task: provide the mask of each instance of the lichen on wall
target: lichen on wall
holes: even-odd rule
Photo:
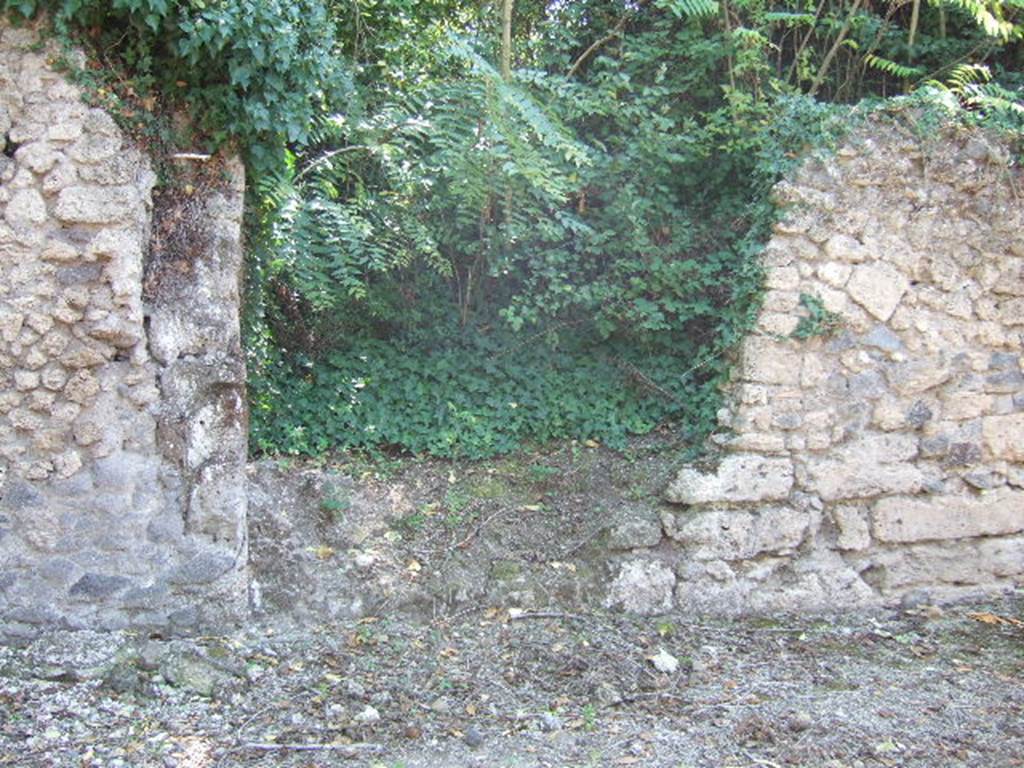
[[[685,467],[666,492],[674,508],[663,515],[665,531],[675,544],[676,603],[683,607],[719,611],[864,605],[902,598],[938,599],[1012,586],[1024,577],[1024,252],[1024,179],[1003,144],[978,132],[952,128],[923,138],[898,120],[877,120],[856,132],[832,159],[811,159],[776,192],[788,210],[766,249],[767,289],[755,333],[744,342],[721,421],[716,467]]]
[[[149,161],[108,114],[85,104],[81,90],[54,68],[36,30],[0,25],[0,337],[0,633],[16,637],[42,625],[191,627],[206,618],[238,615],[244,607],[246,554],[244,484],[245,431],[244,374],[238,340],[238,281],[241,259],[240,229],[243,176],[237,163],[225,165],[226,180],[199,200],[198,209],[212,235],[210,245],[185,263],[173,252],[165,260],[177,266],[177,279],[144,296],[143,285],[151,234],[165,224],[152,218],[155,177]]]

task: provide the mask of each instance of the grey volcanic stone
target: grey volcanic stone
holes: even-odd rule
[[[0,498],[0,505],[13,512],[18,512],[24,510],[37,509],[43,506],[44,499],[41,493],[30,483],[10,478],[5,485],[3,494]]]
[[[69,595],[100,599],[106,598],[118,592],[131,586],[132,582],[128,579],[120,576],[95,573],[87,573],[78,580],[69,590]]]
[[[235,564],[235,559],[230,555],[214,551],[198,553],[173,571],[170,579],[171,583],[190,584],[207,584],[212,583],[232,569]]]

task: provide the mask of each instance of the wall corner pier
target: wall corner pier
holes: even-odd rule
[[[793,178],[779,185],[777,193],[790,207],[766,248],[767,288],[755,333],[744,342],[720,419],[719,462],[715,468],[684,467],[667,491],[666,533],[683,549],[676,592],[679,607],[718,611],[857,606],[921,599],[939,600],[1010,588],[1024,580],[1024,316],[1024,179],[998,140],[954,127],[924,141],[893,121],[872,121],[851,136],[833,159],[807,161]],[[813,328],[811,308],[831,322]]]
[[[219,159],[216,175],[182,167],[182,179],[194,181],[194,194],[156,189],[151,165],[106,112],[86,106],[79,88],[53,68],[35,30],[0,24],[0,328],[0,635],[15,640],[47,627],[115,628],[132,625],[177,632],[245,616],[248,588],[245,476],[247,418],[239,321],[244,171],[236,159]]]

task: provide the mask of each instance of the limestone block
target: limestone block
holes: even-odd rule
[[[889,365],[886,370],[887,378],[891,387],[900,395],[907,396],[928,391],[945,383],[952,377],[952,371],[947,361],[942,356],[916,357],[906,362]]]
[[[973,392],[957,392],[945,399],[942,404],[942,418],[957,421],[977,418],[991,412],[994,404],[994,398],[990,395],[986,395]]]
[[[800,382],[800,367],[794,364],[794,356],[792,348],[786,343],[763,337],[752,337],[743,344],[741,377],[745,380],[760,383],[798,386]]]
[[[74,165],[68,162],[59,162],[46,176],[43,180],[42,187],[45,194],[52,195],[73,184],[78,180],[78,174]]]
[[[44,141],[34,141],[19,148],[15,155],[16,161],[36,174],[43,174],[49,171],[62,156]]]
[[[972,542],[949,542],[941,544],[920,544],[872,554],[869,561],[870,566],[865,575],[884,594],[897,594],[908,587],[935,586],[946,584],[963,585],[984,584],[993,581],[993,575],[988,565],[979,558],[978,548]]]
[[[805,353],[801,361],[800,380],[801,387],[809,388],[821,386],[828,379],[830,372],[822,356],[812,353]]]
[[[107,357],[99,346],[74,341],[60,357],[60,362],[65,366],[72,369],[82,369],[94,367],[107,361]]]
[[[1002,268],[998,278],[993,284],[992,289],[994,293],[1003,295],[1024,296],[1024,259],[1009,259]]]
[[[786,449],[786,440],[782,435],[767,433],[742,433],[729,438],[726,442],[730,450],[742,452],[765,453],[784,453]]]
[[[6,414],[19,405],[23,399],[23,395],[17,392],[7,391],[0,391],[0,415]],[[3,434],[0,434],[0,438],[2,438]]]
[[[121,151],[122,139],[118,136],[112,136],[93,134],[84,134],[68,148],[68,155],[77,162],[85,164],[95,164],[114,157]]]
[[[1019,536],[1008,538],[986,539],[978,544],[979,561],[996,577],[1019,577],[1024,571],[1024,537]]]
[[[955,290],[959,283],[964,278],[958,263],[952,258],[951,254],[939,252],[932,254],[926,263],[926,272],[927,276],[933,284],[944,291],[950,291]]]
[[[142,329],[141,324],[133,323],[115,315],[109,315],[92,325],[88,332],[90,337],[108,343],[117,348],[130,348],[140,341],[142,337]]]
[[[904,408],[900,402],[890,397],[881,398],[875,405],[872,415],[872,425],[884,431],[894,431],[906,427]]]
[[[26,227],[37,226],[44,223],[47,218],[47,211],[45,202],[39,192],[33,188],[19,189],[13,194],[4,212],[6,221],[13,227]]]
[[[7,343],[12,343],[17,339],[21,331],[24,321],[24,313],[12,309],[0,307],[0,339]]]
[[[799,323],[800,318],[794,315],[781,313],[763,312],[758,318],[757,329],[763,333],[770,335],[785,337],[789,337],[796,329]]]
[[[774,289],[786,291],[793,291],[798,289],[800,282],[800,277],[797,269],[790,267],[777,267],[768,271],[765,282],[765,287],[770,290]]]
[[[693,557],[704,560],[709,559],[730,561],[752,558],[763,553],[791,552],[804,541],[812,518],[808,513],[786,507],[768,507],[755,512],[724,510],[712,510],[677,514],[668,528],[668,534],[674,540],[693,550]]]
[[[120,137],[121,132],[116,122],[111,115],[99,108],[88,109],[84,116],[83,129],[88,133],[111,137]]]
[[[655,615],[666,613],[672,609],[676,577],[671,568],[661,562],[648,560],[631,560],[621,566],[619,573],[611,585],[605,603],[607,608],[618,608],[627,612],[643,615]]]
[[[1003,324],[1013,327],[1024,326],[1024,298],[1018,298],[1001,302],[1000,309],[1000,317]]]
[[[83,129],[82,121],[75,116],[73,111],[63,104],[60,114],[56,115],[53,122],[47,130],[47,138],[51,141],[64,143],[74,141],[82,135]]]
[[[867,512],[861,507],[849,505],[837,505],[830,510],[830,516],[836,528],[836,547],[841,550],[848,551],[855,551],[867,549],[871,543],[869,522]]]
[[[825,246],[825,252],[831,260],[853,263],[859,263],[865,261],[869,255],[864,245],[854,238],[844,234],[837,234],[828,240]]]
[[[67,223],[100,224],[109,224],[129,219],[140,202],[137,190],[129,186],[100,187],[75,185],[64,189],[59,193],[54,211],[57,218]]]
[[[918,448],[916,436],[906,434],[889,433],[863,436],[839,447],[827,456],[809,459],[806,464],[806,489],[828,501],[873,497],[885,494],[917,492],[923,487],[926,479],[923,470],[909,462],[916,456]]]
[[[990,416],[982,419],[982,427],[985,446],[990,454],[995,458],[1019,462],[1024,461],[1024,412],[1005,415]]]
[[[88,286],[69,286],[62,293],[61,297],[68,306],[78,309],[84,309],[89,305],[90,297],[90,292]]]
[[[905,275],[887,263],[879,262],[859,265],[854,269],[846,287],[850,297],[876,318],[884,322],[889,320],[909,286],[909,282]]]
[[[86,248],[87,255],[106,261],[123,261],[129,264],[136,262],[142,263],[142,246],[137,232],[127,228],[109,228],[102,230],[91,240]]]
[[[81,257],[80,251],[74,246],[69,243],[55,240],[50,240],[45,246],[41,254],[42,260],[62,263],[76,261]]]
[[[81,179],[85,182],[106,186],[132,183],[140,174],[139,161],[132,155],[122,153],[94,164],[81,166],[77,169]],[[148,171],[144,170],[140,173],[148,175]],[[148,190],[148,184],[144,187]]]
[[[22,359],[22,364],[26,369],[36,370],[40,368],[48,362],[48,358],[38,347],[32,346],[27,352]]]
[[[817,260],[819,253],[817,245],[808,238],[798,234],[792,235],[780,235],[773,238],[773,246],[782,250],[792,255],[798,263]]]
[[[740,384],[735,388],[736,396],[739,402],[749,405],[766,405],[768,401],[768,388],[762,385],[750,384]]]
[[[876,538],[883,542],[902,543],[1002,535],[1024,531],[1024,491],[1004,487],[979,495],[918,498],[901,496],[882,499],[875,503],[873,511],[873,528]]]
[[[751,454],[733,454],[724,458],[714,473],[704,473],[692,467],[683,468],[666,491],[666,498],[672,503],[695,504],[722,502],[747,502],[784,499],[788,497],[794,482],[793,464],[786,458],[772,458]]]
[[[76,403],[84,405],[90,401],[99,393],[100,389],[99,382],[88,370],[83,369],[77,371],[70,379],[65,387],[65,393],[70,400]]]
[[[231,464],[214,464],[202,468],[196,475],[189,503],[187,525],[190,532],[201,533],[215,542],[227,543],[236,546],[245,539],[245,527],[247,503],[245,485],[243,478],[244,468]]]
[[[28,370],[18,370],[14,372],[14,380],[17,391],[22,392],[30,391],[38,387],[40,383],[40,377],[37,372]]]
[[[95,418],[88,416],[84,416],[75,422],[73,426],[73,433],[75,440],[78,445],[85,446],[93,445],[102,439],[103,435],[103,428],[101,423]]]
[[[652,509],[639,509],[632,507],[626,507],[616,512],[616,519],[608,534],[608,547],[613,550],[621,551],[654,547],[662,540],[662,522]]]
[[[762,310],[780,313],[787,313],[796,311],[800,304],[800,293],[795,291],[769,290],[765,295],[762,304]]]
[[[31,312],[26,315],[25,324],[41,336],[45,335],[53,326],[54,323],[53,318],[46,314],[39,312]]]
[[[852,273],[852,268],[849,264],[833,262],[829,262],[824,264],[819,265],[817,271],[820,278],[833,287],[840,288],[844,286],[847,282]]]

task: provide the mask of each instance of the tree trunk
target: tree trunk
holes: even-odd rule
[[[502,0],[502,40],[500,66],[500,72],[503,79],[507,81],[511,79],[511,59],[512,37],[511,31],[514,0]]]

